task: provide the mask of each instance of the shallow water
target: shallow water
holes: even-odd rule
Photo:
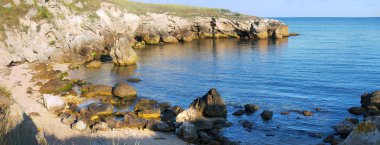
[[[187,107],[195,97],[203,95],[212,87],[216,87],[228,104],[228,120],[235,124],[231,127],[224,129],[224,134],[234,140],[238,140],[245,144],[312,144],[323,143],[321,138],[312,137],[314,133],[325,136],[333,132],[332,125],[349,116],[354,117],[347,112],[347,108],[354,106],[360,106],[360,94],[380,89],[380,48],[380,18],[279,18],[289,25],[291,31],[297,32],[303,35],[277,40],[270,40],[242,41],[234,39],[204,40],[176,45],[152,46],[142,50],[138,50],[139,58],[137,67],[113,67],[112,63],[107,63],[100,69],[88,69],[82,68],[71,73],[73,77],[86,79],[90,83],[113,85],[130,77],[137,77],[143,80],[138,83],[132,83],[138,91],[140,97],[146,97],[162,101],[167,101],[175,105]],[[258,104],[261,108],[257,113],[248,116],[235,117],[230,114],[246,103]],[[294,113],[283,117],[279,112],[287,110],[310,110],[314,112],[313,116],[307,117]],[[262,122],[259,113],[265,109],[273,110],[275,115],[271,121]],[[244,129],[238,122],[245,119],[254,122],[254,128],[250,130]],[[320,112],[314,111],[317,107],[322,108]]]

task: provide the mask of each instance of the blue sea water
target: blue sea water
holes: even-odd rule
[[[380,89],[380,18],[277,18],[289,25],[290,31],[300,33],[300,36],[280,39],[281,40],[254,40],[250,41],[233,39],[203,40],[175,45],[151,46],[145,49],[138,50],[139,58],[137,67],[113,67],[112,63],[107,63],[100,69],[87,69],[83,68],[72,72],[73,77],[83,78],[91,83],[112,85],[131,77],[141,78],[141,82],[132,84],[138,91],[139,96],[164,101],[187,108],[193,99],[204,94],[211,88],[216,88],[228,104],[228,120],[232,122],[233,126],[223,129],[223,133],[231,139],[240,141],[244,144],[315,144],[322,143],[322,138],[316,138],[316,134],[325,136],[334,132],[331,126],[348,117],[356,117],[362,120],[362,117],[350,115],[347,111],[348,107],[360,106],[360,95],[366,92],[371,92]],[[237,117],[230,115],[241,106],[248,103],[256,104],[261,107],[259,111],[252,115]],[[308,117],[295,113],[288,115],[281,115],[280,112],[289,110],[311,110],[314,116]],[[265,109],[274,111],[274,118],[270,121],[262,121],[259,114]],[[253,129],[244,129],[238,120],[247,120],[252,121],[254,125]],[[319,112],[314,108],[322,108]]]

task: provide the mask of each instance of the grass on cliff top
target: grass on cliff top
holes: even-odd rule
[[[3,86],[0,86],[0,96],[6,96],[4,97],[10,98],[12,94],[8,89],[7,91],[7,88]]]
[[[107,2],[115,4],[120,7],[126,9],[128,12],[139,15],[143,15],[149,12],[152,13],[167,13],[181,17],[192,18],[197,16],[206,17],[226,18],[233,19],[240,19],[248,17],[239,13],[231,12],[230,10],[213,8],[199,7],[182,5],[170,4],[156,4],[139,2],[128,0],[75,0],[70,4],[66,4],[64,5],[77,12],[93,12],[100,8],[101,1]],[[81,2],[84,8],[78,8],[75,4]]]

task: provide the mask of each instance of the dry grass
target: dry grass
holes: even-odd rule
[[[0,96],[4,96],[8,98],[11,98],[12,93],[8,90],[7,89],[6,87],[2,86],[0,86]]]

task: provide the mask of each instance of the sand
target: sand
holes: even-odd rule
[[[36,127],[44,133],[49,144],[54,145],[64,145],[68,144],[73,145],[87,145],[91,144],[96,145],[109,145],[107,144],[116,145],[132,144],[147,145],[174,145],[188,144],[176,137],[175,133],[168,133],[156,132],[148,130],[128,129],[123,129],[108,131],[102,131],[95,133],[83,133],[72,129],[68,126],[61,123],[59,117],[48,112],[46,108],[42,104],[41,96],[35,91],[31,94],[27,94],[27,88],[32,86],[33,90],[38,90],[39,86],[34,86],[35,82],[31,82],[32,74],[32,70],[29,69],[29,64],[24,64],[16,66],[8,68],[0,69],[0,85],[7,87],[12,93],[15,101],[27,115],[32,112],[37,112],[40,116],[30,116]],[[67,71],[67,65],[61,65],[55,64],[53,68],[61,70]]]

